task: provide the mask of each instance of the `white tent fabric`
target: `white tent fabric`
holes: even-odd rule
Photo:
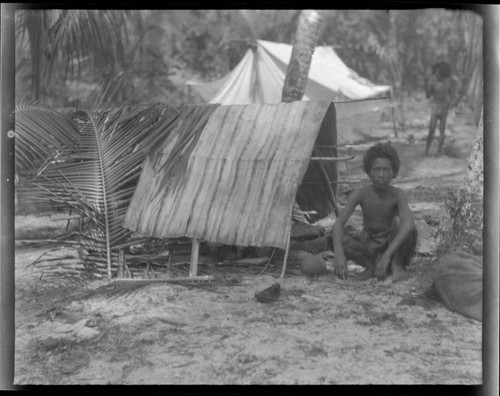
[[[261,40],[257,40],[256,50],[249,49],[244,57],[236,67],[227,75],[220,79],[207,83],[187,82],[201,97],[205,102],[225,104],[280,103],[286,73],[292,50],[292,45]],[[392,87],[384,85],[376,85],[366,79],[361,77],[351,69],[347,67],[330,46],[317,46],[314,51],[307,85],[303,100],[331,100],[364,99],[384,96],[388,96]]]
[[[329,100],[335,102],[337,117],[337,135],[339,144],[352,144],[373,136],[374,128],[380,118],[380,111],[390,105],[391,86],[377,85],[362,77],[345,65],[332,48],[328,46],[317,46],[314,52],[307,84],[303,100]],[[191,81],[186,83],[200,97],[202,102],[228,105],[258,103],[281,103],[282,92],[288,65],[293,48],[291,45],[258,40],[255,50],[249,49],[238,65],[225,76],[220,79],[206,83]]]

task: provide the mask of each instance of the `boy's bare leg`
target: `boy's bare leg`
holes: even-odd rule
[[[429,150],[433,139],[433,133],[429,132],[429,133],[426,139],[425,155],[427,156],[429,154]]]
[[[364,281],[375,276],[375,262],[371,259],[365,255],[363,245],[357,241],[351,240],[346,250],[346,258],[353,261],[357,264],[364,267],[366,269],[361,273],[353,276],[353,279],[357,281]]]
[[[439,139],[439,144],[437,152],[438,156],[439,155],[443,154],[443,149],[445,138],[444,134],[443,136],[442,134]]]
[[[430,121],[428,135],[426,139],[426,142],[425,155],[429,155],[429,150],[432,143],[434,137],[434,133],[437,125],[437,118],[433,111],[431,115],[431,119]]]
[[[443,154],[443,150],[445,139],[445,124],[443,120],[441,120],[440,129],[440,136],[438,142],[438,148],[437,153],[439,154]]]
[[[363,244],[358,240],[354,238],[347,234],[344,234],[342,242],[346,259],[353,261],[357,264],[366,268],[362,273],[352,277],[356,280],[362,281],[370,278],[374,276],[375,270],[375,262],[365,255]]]
[[[409,276],[407,272],[404,268],[402,259],[398,258],[396,254],[392,257],[391,264],[392,278],[393,282],[397,282],[405,279]]]
[[[413,232],[405,241],[401,247],[396,251],[391,260],[391,266],[392,278],[393,282],[401,281],[407,278],[409,274],[404,267],[404,262],[405,254],[411,249],[411,245],[415,242]]]
[[[375,275],[375,264],[372,259],[366,258],[366,262],[364,264],[362,263],[356,262],[356,263],[365,267],[365,270],[359,274],[354,275],[353,278],[356,281],[364,281],[368,279],[373,278]]]

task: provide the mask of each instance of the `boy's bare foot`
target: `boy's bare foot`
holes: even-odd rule
[[[371,278],[375,276],[375,268],[373,267],[369,268],[366,268],[364,271],[359,274],[353,276],[353,280],[358,281],[364,281]]]
[[[407,272],[401,264],[397,263],[396,263],[394,259],[391,263],[392,277],[393,282],[396,282],[401,281],[408,278],[408,274]]]

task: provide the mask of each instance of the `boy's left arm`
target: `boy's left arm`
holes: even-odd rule
[[[412,212],[408,204],[406,195],[402,190],[398,190],[397,198],[399,215],[401,223],[395,236],[384,253],[380,258],[376,265],[375,275],[380,279],[386,277],[386,271],[391,261],[393,255],[415,228],[415,225]]]
[[[458,105],[459,99],[459,94],[458,96],[459,90],[459,82],[458,78],[454,77],[453,76],[450,80],[449,96],[450,100],[450,104],[452,108],[456,107]]]

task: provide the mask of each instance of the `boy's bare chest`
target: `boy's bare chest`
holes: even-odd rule
[[[450,89],[450,85],[448,81],[442,81],[444,82],[438,81],[440,82],[436,82],[433,84],[434,98],[435,101],[445,101],[447,100]]]
[[[395,196],[391,194],[383,195],[378,195],[374,192],[370,192],[365,195],[361,201],[361,207],[365,215],[376,217],[383,217],[388,216],[392,217],[397,211],[397,201]]]

